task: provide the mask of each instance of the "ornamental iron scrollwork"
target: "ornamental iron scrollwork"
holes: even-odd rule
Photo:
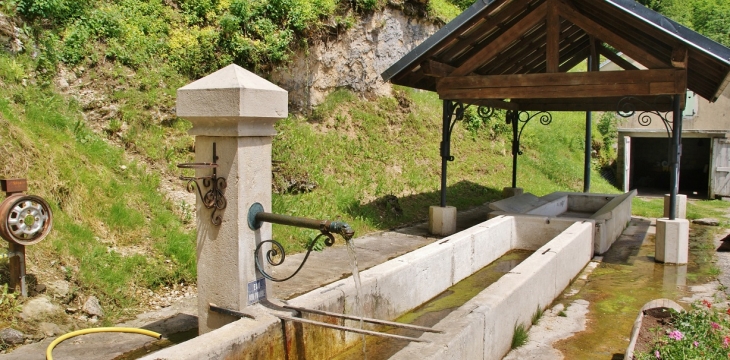
[[[628,118],[636,114],[637,103],[643,105],[644,108],[659,108],[659,99],[669,99],[671,103],[672,98],[669,96],[656,97],[654,104],[650,104],[640,98],[629,96],[619,100],[616,113],[621,117]],[[640,125],[645,127],[650,125],[652,121],[652,115],[656,116],[662,121],[667,133],[668,137],[671,137],[673,126],[673,120],[670,120],[669,113],[672,111],[662,112],[655,110],[640,111],[637,116],[637,120]]]
[[[285,260],[286,256],[285,250],[281,244],[275,240],[269,240],[263,241],[258,245],[254,251],[255,267],[263,277],[274,282],[281,282],[286,281],[294,277],[302,268],[306,262],[310,254],[314,249],[320,238],[325,237],[324,241],[324,245],[331,247],[335,243],[335,239],[333,235],[327,231],[321,230],[321,233],[310,242],[307,247],[307,251],[302,261],[296,270],[290,275],[284,278],[277,278],[267,273],[264,269],[260,262],[258,254],[264,244],[270,243],[272,247],[265,254],[266,261],[272,266],[277,266],[282,265]]]
[[[523,153],[520,147],[521,136],[526,125],[533,119],[537,117],[541,125],[548,126],[552,121],[552,115],[550,112],[542,111],[531,113],[524,111],[509,111],[506,120],[507,124],[513,124],[513,141],[515,146],[513,148],[513,155],[522,155]]]
[[[204,206],[208,209],[213,209],[211,216],[211,221],[213,225],[218,226],[222,224],[222,219],[218,211],[224,210],[228,204],[223,192],[227,185],[226,178],[217,176],[217,160],[219,159],[216,153],[216,143],[213,143],[213,163],[185,163],[176,165],[178,168],[187,169],[212,169],[212,176],[194,177],[179,176],[181,180],[187,181],[186,190],[191,193],[195,193],[196,190]],[[202,192],[202,188],[210,188],[204,195]]]
[[[296,271],[287,277],[283,278],[276,278],[266,272],[259,259],[259,252],[264,244],[271,244],[271,248],[265,254],[266,261],[273,266],[279,266],[286,260],[286,254],[282,245],[275,240],[269,240],[261,241],[254,250],[254,260],[256,268],[263,277],[272,281],[281,282],[288,280],[295,276],[302,268],[306,262],[311,251],[317,249],[320,239],[324,237],[323,244],[328,247],[332,246],[335,242],[334,234],[340,234],[348,244],[354,236],[355,232],[349,224],[341,221],[335,221],[319,220],[265,212],[263,206],[259,203],[255,203],[249,208],[248,219],[248,225],[251,230],[259,230],[265,222],[269,223],[317,230],[321,233],[316,237],[308,242],[307,247],[307,251],[302,261]]]
[[[490,119],[495,115],[496,111],[496,109],[492,107],[484,106],[478,106],[477,111],[477,115],[485,121]]]

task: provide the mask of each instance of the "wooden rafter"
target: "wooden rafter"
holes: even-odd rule
[[[454,71],[455,67],[433,60],[425,60],[421,65],[421,70],[425,76],[436,77],[445,77],[449,75]]]
[[[569,59],[560,66],[560,72],[566,72],[568,71],[580,63],[587,59],[590,54],[590,48],[586,47],[581,48],[577,46],[575,51]]]
[[[531,10],[530,3],[534,0],[517,0],[509,3],[493,15],[486,17],[484,22],[478,28],[473,31],[469,35],[459,39],[459,43],[448,49],[438,56],[438,60],[447,62],[452,60],[456,56],[460,54],[469,48],[475,46],[483,41],[488,34],[481,30],[485,28],[499,28],[501,24],[508,20],[512,16],[521,9]]]
[[[545,2],[528,14],[494,41],[490,43],[468,59],[451,74],[455,76],[462,76],[470,73],[478,68],[487,60],[496,55],[534,26],[541,22],[544,18],[546,8]]]
[[[639,68],[634,65],[630,62],[619,55],[615,53],[603,45],[598,47],[599,54],[604,56],[613,62],[620,67],[625,70],[639,70]]]
[[[628,96],[640,96],[674,94],[682,94],[686,89],[686,71],[679,69],[652,69],[646,70],[603,72],[523,74],[510,75],[474,76],[452,76],[439,79],[437,83],[437,91],[442,99],[494,99],[559,98],[574,98]]]
[[[619,49],[632,58],[649,68],[665,68],[669,67],[668,60],[663,60],[656,57],[652,54],[637,46],[587,17],[564,0],[556,0],[556,6],[560,16],[583,28],[586,32]]]
[[[574,54],[587,46],[588,39],[586,33],[576,26],[574,30],[579,30],[574,32],[572,36],[566,37],[561,44],[560,55],[560,59],[568,59],[568,61],[573,58]],[[511,73],[538,73],[545,72],[546,64],[538,58],[523,68]],[[575,66],[575,64],[565,70],[562,64],[559,68],[559,72],[564,72]]]

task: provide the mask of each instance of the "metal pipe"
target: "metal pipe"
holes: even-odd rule
[[[450,155],[450,129],[451,117],[453,112],[451,100],[443,100],[442,125],[443,125],[442,132],[442,138],[440,150],[442,161],[441,177],[440,202],[440,207],[446,207],[446,189],[447,165]]]
[[[587,111],[586,114],[585,140],[584,173],[584,185],[583,192],[587,193],[590,192],[591,172],[591,160],[592,138],[592,115],[591,111]],[[592,70],[592,63],[594,60],[589,54],[587,61],[588,72]]]
[[[680,170],[681,146],[682,118],[681,99],[679,94],[675,94],[673,100],[673,115],[672,152],[670,180],[670,185],[669,220],[675,220],[676,216],[676,209]]]
[[[361,320],[365,322],[402,328],[426,332],[443,333],[443,331],[427,327],[401,323],[377,319],[371,318],[361,317],[337,313],[325,311],[292,306],[288,305],[283,305],[284,308],[310,313],[335,317],[351,320]]]
[[[268,222],[283,225],[299,227],[318,230],[342,235],[346,240],[350,240],[354,235],[354,231],[347,223],[338,221],[319,220],[271,213],[261,211],[256,213],[255,218],[255,222]]]
[[[271,314],[283,320],[288,321],[297,322],[319,326],[329,328],[346,331],[350,332],[383,337],[392,338],[400,340],[405,340],[415,342],[421,342],[428,343],[432,342],[428,340],[410,337],[392,334],[373,331],[343,326],[300,318],[296,318],[292,317],[275,314]]]
[[[512,168],[512,188],[517,188],[517,158],[519,151],[519,145],[518,122],[518,117],[516,111],[510,111],[507,116],[511,113],[512,133],[513,133],[512,148],[513,161]]]

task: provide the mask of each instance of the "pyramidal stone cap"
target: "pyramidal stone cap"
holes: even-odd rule
[[[273,126],[276,120],[288,117],[288,92],[272,83],[237,65],[231,64],[207,76],[178,89],[176,106],[177,116],[187,119],[194,125],[188,133],[192,135],[215,136],[272,136],[276,134]]]

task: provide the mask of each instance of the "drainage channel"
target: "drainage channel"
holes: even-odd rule
[[[522,250],[512,250],[485,267],[451,287],[442,293],[408,313],[396,319],[397,322],[430,328],[446,317],[450,313],[464,304],[496,281],[531,255],[534,251]],[[371,360],[387,359],[408,345],[408,341],[378,337],[368,337],[365,355],[363,353],[361,344],[356,344],[338,356],[333,359],[339,360],[360,360],[364,358]],[[415,338],[423,334],[423,330],[383,325],[379,331],[410,338]]]

